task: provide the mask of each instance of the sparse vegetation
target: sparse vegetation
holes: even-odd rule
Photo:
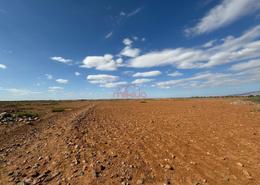
[[[143,100],[141,101],[139,102],[141,103],[147,103],[147,101]]]
[[[38,113],[33,112],[29,111],[18,111],[20,112],[16,112],[17,117],[38,117]]]
[[[260,103],[260,96],[250,96],[249,99],[251,101],[258,103]]]
[[[53,107],[52,112],[62,112],[66,110],[63,108],[54,108]]]

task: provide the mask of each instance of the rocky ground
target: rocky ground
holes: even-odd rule
[[[93,185],[98,184],[119,184],[123,185],[132,184],[163,184],[198,185],[208,184],[215,185],[223,184],[242,185],[260,185],[260,109],[259,104],[249,103],[235,99],[183,99],[164,100],[156,100],[84,101],[46,102],[35,102],[14,104],[8,103],[0,104],[0,184],[87,184]],[[19,117],[21,111],[28,111],[38,114],[23,114]],[[62,107],[65,111],[53,111],[55,107]]]

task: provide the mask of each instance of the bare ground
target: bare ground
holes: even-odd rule
[[[24,124],[0,125],[0,184],[4,185],[22,182],[30,184],[91,184],[167,184],[194,185],[205,184],[218,185],[222,184],[243,185],[260,185],[260,110],[259,105],[234,99],[178,99],[176,100],[154,100],[86,101],[61,102],[59,106],[66,107],[66,111],[59,113],[54,113],[50,111],[53,105],[49,105],[33,103],[27,106],[41,113],[41,120],[30,125]]]

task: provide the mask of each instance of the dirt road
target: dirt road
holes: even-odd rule
[[[152,100],[142,101],[138,100],[102,101],[86,101],[65,103],[72,108],[60,113],[46,114],[40,121],[30,125],[0,127],[0,185],[13,184],[21,182],[31,184],[88,184],[92,185],[99,184],[165,184],[196,185],[203,184],[218,185],[222,184],[243,185],[260,185],[260,108],[258,104],[244,103],[231,99],[178,99],[176,100]]]

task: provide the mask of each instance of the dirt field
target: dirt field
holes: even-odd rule
[[[122,185],[133,184],[150,184],[199,185],[203,184],[216,185],[224,184],[239,185],[260,185],[260,109],[259,105],[232,98],[228,99],[175,99],[153,100],[80,101],[46,102],[0,103],[0,113],[11,109],[28,110],[39,113],[39,120],[27,124],[22,122],[10,124],[0,124],[0,185],[13,184],[67,184],[76,185],[87,184],[91,185],[100,184]],[[59,112],[52,112],[56,107],[65,109]]]

